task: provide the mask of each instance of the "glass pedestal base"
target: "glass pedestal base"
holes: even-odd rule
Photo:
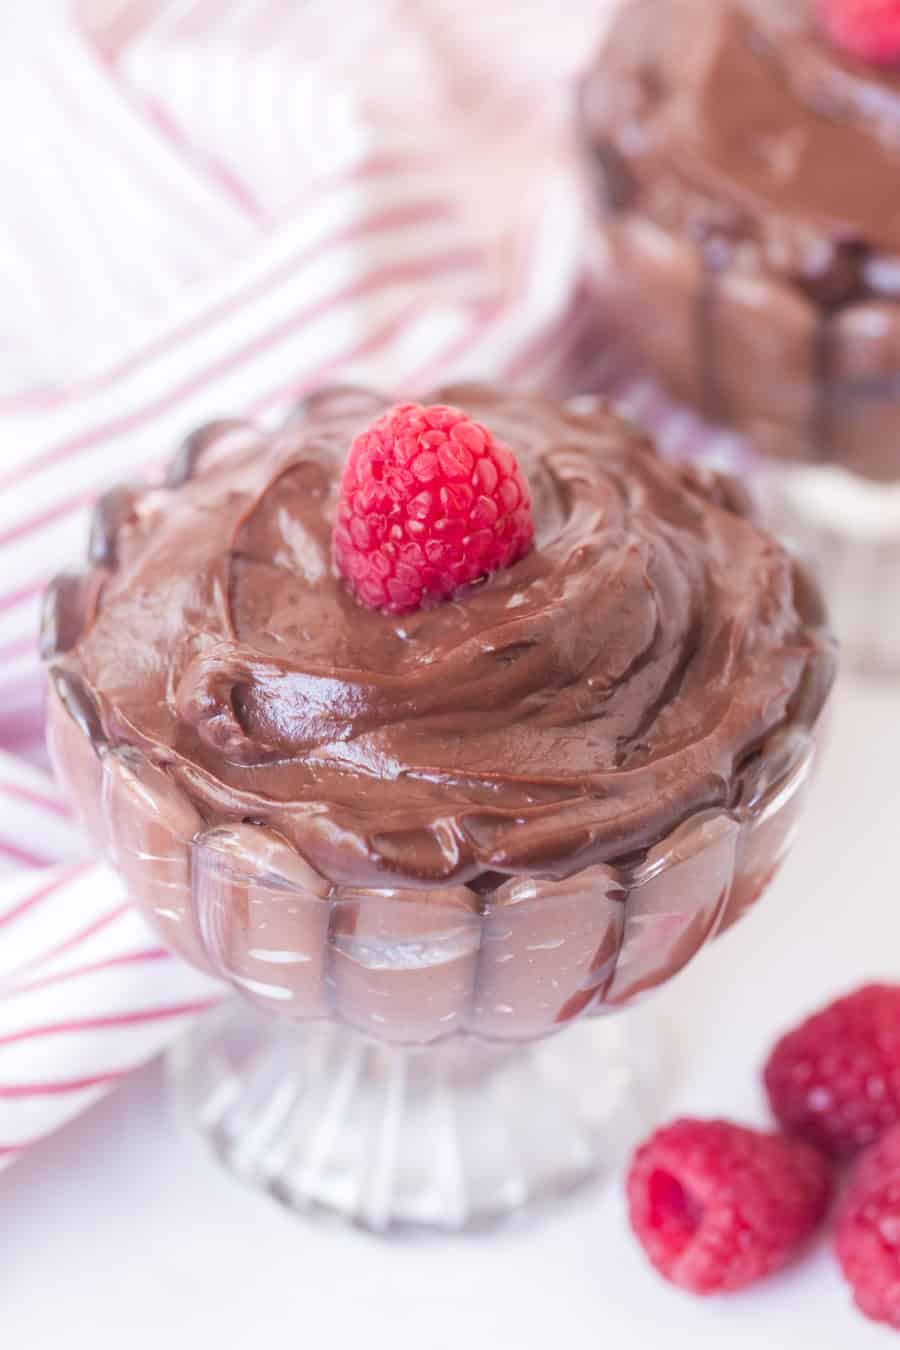
[[[198,1022],[171,1058],[179,1108],[229,1170],[296,1212],[336,1217],[375,1234],[424,1231],[455,1233],[488,1227],[571,1193],[617,1163],[653,1119],[662,1092],[655,1041],[646,1011],[582,1021],[554,1038],[525,1045],[489,1044],[462,1036],[437,1045],[409,1048],[375,1042],[344,1026],[329,1023],[285,1024],[239,1003],[229,1004]]]
[[[821,581],[834,631],[840,639],[844,664],[870,674],[900,676],[900,625],[896,622],[900,589],[900,485],[873,483],[834,465],[773,465],[764,476],[762,505],[766,524],[809,562]]]

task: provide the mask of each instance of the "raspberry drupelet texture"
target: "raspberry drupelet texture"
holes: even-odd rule
[[[900,1329],[900,1127],[892,1127],[860,1160],[841,1203],[835,1234],[835,1250],[844,1275],[852,1287],[857,1305],[868,1317]]]
[[[752,1284],[785,1265],[809,1238],[826,1213],[831,1190],[831,1174],[827,1159],[806,1144],[742,1127],[726,1121],[683,1118],[657,1131],[635,1154],[626,1182],[631,1225],[652,1264],[670,1282],[697,1295],[734,1291]]]
[[[764,1068],[764,1081],[772,1109],[782,1127],[837,1157],[849,1157],[876,1140],[887,1128],[900,1121],[900,986],[872,984],[830,1004],[778,1041]]]
[[[400,615],[454,596],[459,589],[519,560],[531,547],[534,535],[529,488],[512,451],[460,410],[440,405],[425,407],[407,402],[390,409],[354,439],[344,472],[334,534],[335,564],[358,600],[371,608]]]
[[[900,66],[900,0],[817,0],[822,24],[836,47],[850,57],[875,66]]]

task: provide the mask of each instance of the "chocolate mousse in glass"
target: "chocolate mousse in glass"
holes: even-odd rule
[[[631,0],[620,8],[580,94],[580,130],[599,227],[591,227],[592,271],[604,323],[629,350],[636,366],[655,375],[677,399],[746,437],[763,456],[767,520],[819,568],[836,629],[849,658],[862,667],[900,672],[900,628],[896,621],[900,576],[900,62],[881,66],[844,52],[825,20],[841,11],[838,1],[772,0]]]
[[[535,538],[525,557],[411,613],[386,613],[360,605],[336,569],[333,536],[345,462],[353,440],[390,406],[381,394],[344,386],[318,391],[274,435],[237,421],[205,426],[186,441],[162,485],[119,489],[98,503],[86,571],[59,578],[48,592],[43,640],[50,676],[49,729],[53,758],[91,833],[163,939],[187,960],[222,977],[242,996],[203,1021],[177,1052],[177,1086],[186,1112],[229,1167],[298,1211],[327,1210],[372,1230],[474,1228],[581,1185],[609,1163],[652,1089],[618,1012],[667,981],[759,898],[791,844],[835,664],[820,599],[804,567],[742,514],[742,497],[725,478],[665,463],[642,435],[601,406],[589,412],[480,385],[439,389],[416,414],[427,429],[466,414],[527,481]],[[456,542],[457,559],[472,548],[469,534]]]

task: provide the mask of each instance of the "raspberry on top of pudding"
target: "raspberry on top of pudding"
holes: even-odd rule
[[[511,450],[457,408],[401,404],[386,412],[354,439],[343,474],[334,535],[335,563],[356,596],[369,607],[402,614],[451,596],[461,588],[519,560],[531,547],[534,531],[528,485]]]
[[[52,679],[91,736],[141,751],[207,825],[249,821],[279,833],[330,885],[495,886],[511,875],[563,879],[583,868],[648,850],[693,813],[736,805],[745,768],[774,731],[814,724],[831,683],[834,659],[818,597],[800,565],[744,515],[739,492],[715,475],[665,463],[641,435],[602,406],[586,414],[546,400],[474,385],[436,391],[417,413],[363,389],[322,390],[277,434],[230,422],[193,438],[164,486],[114,493],[98,511],[91,573],[50,593]],[[442,466],[441,446],[469,443],[473,475],[481,456],[498,471],[440,516],[424,512],[424,554],[442,522],[481,511],[478,524],[507,505],[514,527],[485,549],[488,565],[441,580],[444,601],[395,615],[360,603],[334,562],[334,552],[353,578],[354,523],[343,516],[348,452],[417,417],[424,427],[435,404],[447,409],[436,445],[441,487],[456,482]],[[393,503],[404,512],[411,500],[405,487]]]
[[[900,0],[817,0],[818,12],[825,31],[829,34],[837,50],[852,58],[877,66],[900,68]]]

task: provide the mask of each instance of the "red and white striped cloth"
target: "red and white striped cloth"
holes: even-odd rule
[[[82,558],[90,502],[105,486],[158,464],[192,425],[225,412],[275,419],[308,386],[336,376],[407,391],[464,375],[501,376],[548,385],[583,346],[586,319],[579,303],[579,193],[567,135],[572,76],[596,40],[605,0],[501,0],[489,5],[450,0],[160,0],[49,0],[43,5],[6,5],[0,24],[0,139],[8,188],[0,225],[0,429],[0,1166],[61,1124],[164,1045],[219,990],[158,948],[112,875],[91,861],[42,755],[42,681],[34,645],[41,591],[52,573]]]

